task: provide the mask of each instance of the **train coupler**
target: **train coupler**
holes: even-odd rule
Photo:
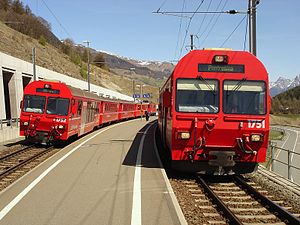
[[[183,152],[186,154],[187,154],[188,159],[192,164],[194,162],[195,152],[193,149],[187,149]]]

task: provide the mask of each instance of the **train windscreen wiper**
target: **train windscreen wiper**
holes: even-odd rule
[[[234,89],[230,90],[230,93],[228,89],[226,90],[227,94],[226,92],[227,96],[228,96],[233,93],[239,90],[244,82],[246,81],[246,78],[245,77],[237,83],[233,88]]]
[[[200,75],[198,75],[198,78],[203,81],[204,84],[212,91],[213,91],[214,96],[216,94],[216,90],[208,83],[206,79],[205,79]]]

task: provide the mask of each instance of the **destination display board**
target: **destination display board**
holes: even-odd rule
[[[51,89],[45,88],[36,88],[36,92],[47,93],[56,94],[60,94],[60,90]]]
[[[198,64],[198,72],[211,72],[228,73],[244,73],[245,71],[244,65],[234,64]]]

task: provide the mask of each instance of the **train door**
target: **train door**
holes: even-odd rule
[[[98,103],[99,111],[99,126],[101,126],[103,122],[103,101],[102,101]]]
[[[124,116],[123,111],[124,113],[123,108],[123,103],[119,103],[118,106],[118,120],[121,121],[119,120],[123,119]]]
[[[81,118],[80,131],[79,135],[80,137],[83,133],[84,134],[85,125],[86,121],[87,106],[87,102],[85,101],[82,102]]]

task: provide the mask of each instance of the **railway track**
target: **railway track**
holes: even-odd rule
[[[181,183],[186,187],[182,187],[185,191],[188,190],[189,197],[185,197],[183,201],[179,199],[180,202],[189,224],[239,224],[255,225],[262,224],[269,224],[276,225],[291,224],[295,225],[300,224],[300,215],[298,209],[295,209],[286,202],[277,200],[277,197],[270,194],[258,185],[241,176],[228,177],[222,178],[211,178],[198,176],[194,179],[186,180]],[[184,210],[190,210],[193,212],[187,212]],[[187,200],[194,202],[183,202]],[[195,208],[190,208],[192,204]],[[193,219],[190,218],[192,214]]]
[[[46,147],[31,145],[28,146],[20,146],[16,147],[10,151],[6,149],[5,153],[1,153],[0,158],[0,191],[2,190],[18,179],[33,168],[60,150],[52,146],[50,147]]]

